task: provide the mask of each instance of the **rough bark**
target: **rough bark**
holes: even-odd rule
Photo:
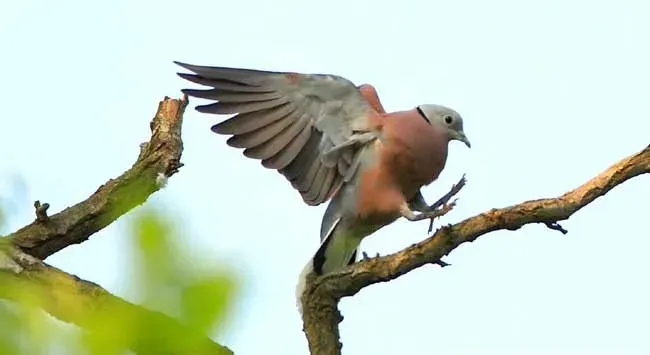
[[[35,205],[37,218],[34,222],[9,235],[16,245],[26,253],[42,260],[70,245],[82,243],[92,235],[135,207],[145,202],[148,197],[162,187],[167,178],[175,174],[182,165],[180,159],[183,148],[181,137],[182,117],[188,101],[186,97],[180,100],[166,98],[159,103],[158,109],[150,125],[152,132],[151,140],[141,145],[140,155],[131,168],[118,177],[109,180],[85,200],[51,216],[47,216],[46,212],[49,205],[36,201]]]
[[[595,177],[578,187],[558,197],[527,201],[508,207],[490,210],[455,224],[442,227],[427,239],[396,253],[359,262],[338,272],[329,274],[316,278],[310,276],[306,290],[302,297],[304,329],[312,355],[341,354],[338,325],[342,320],[338,307],[339,298],[354,295],[363,288],[376,283],[389,281],[427,264],[446,265],[441,259],[463,243],[474,241],[479,237],[498,230],[516,230],[527,224],[541,223],[551,229],[564,233],[568,232],[557,223],[567,219],[577,211],[631,178],[644,174],[650,173],[650,145],[643,150],[616,163]]]
[[[151,353],[151,349],[165,349],[156,353],[173,354],[233,354],[229,349],[214,342],[204,334],[197,334],[174,319],[158,312],[151,311],[116,297],[95,283],[83,280],[46,264],[42,260],[70,245],[81,243],[135,207],[145,202],[150,195],[164,187],[168,178],[177,172],[182,165],[180,161],[183,148],[181,133],[183,115],[189,99],[185,96],[181,99],[173,99],[166,97],[159,103],[156,113],[150,124],[152,135],[150,140],[141,145],[139,155],[132,167],[118,177],[109,180],[85,200],[50,216],[46,213],[50,205],[38,201],[34,203],[36,219],[32,223],[7,236],[0,252],[0,283],[15,282],[32,288],[39,297],[39,306],[61,321],[74,323],[90,331],[101,331],[94,322],[88,320],[107,310],[113,312],[122,311],[152,327],[143,337],[128,346],[137,353]],[[165,334],[176,334],[194,339],[192,343],[185,343],[181,346],[164,338]],[[0,288],[0,298],[17,300],[8,288]]]

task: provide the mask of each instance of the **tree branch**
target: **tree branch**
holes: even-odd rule
[[[373,284],[392,280],[426,264],[435,264],[461,244],[474,241],[481,236],[497,230],[516,230],[527,224],[542,223],[554,230],[567,233],[557,222],[568,219],[571,215],[624,182],[639,175],[650,173],[650,145],[643,150],[618,162],[577,188],[558,197],[528,201],[509,207],[498,209],[493,209],[455,224],[440,228],[432,236],[397,253],[360,262],[334,273],[308,278],[306,290],[302,297],[304,330],[307,337],[312,355],[329,354],[340,354],[338,323],[343,320],[337,308],[340,298],[354,295],[363,288]]]
[[[63,321],[74,323],[87,330],[101,332],[103,323],[94,321],[105,312],[118,312],[126,314],[129,318],[146,325],[149,329],[127,346],[138,353],[152,353],[152,349],[161,349],[166,354],[232,354],[231,350],[214,342],[204,334],[199,334],[162,313],[151,311],[116,297],[96,284],[78,278],[46,264],[41,260],[70,245],[80,243],[135,207],[145,202],[150,195],[164,187],[168,178],[177,172],[182,165],[180,161],[183,148],[181,133],[182,119],[188,100],[186,95],[181,99],[173,99],[166,97],[159,103],[157,111],[150,124],[152,135],[150,141],[141,145],[138,158],[131,168],[115,179],[111,179],[85,200],[51,216],[46,213],[50,205],[38,201],[34,203],[36,220],[5,238],[0,239],[3,243],[0,253],[0,284],[7,285],[11,282],[29,287],[32,295],[38,295],[39,306],[53,316]],[[12,287],[0,287],[0,297],[21,302],[22,295],[12,294]],[[168,338],[170,334],[176,334],[175,338],[193,339],[191,342],[175,342]]]
[[[181,100],[166,97],[160,102],[156,113],[150,125],[152,132],[151,141],[141,144],[141,150],[138,158],[131,168],[117,178],[109,180],[87,199],[52,216],[47,216],[46,212],[48,204],[35,203],[37,219],[32,223],[9,235],[15,245],[28,254],[42,260],[62,249],[70,245],[80,243],[135,207],[145,202],[149,196],[164,186],[166,179],[176,173],[181,166],[180,159],[183,148],[181,137],[182,117],[188,101],[185,95]]]
[[[16,287],[7,287],[7,285],[19,285],[28,289],[31,297],[36,296],[37,305],[48,313],[62,321],[73,323],[91,332],[106,332],[106,323],[96,321],[106,314],[121,313],[138,324],[146,324],[148,330],[143,332],[127,346],[138,354],[151,354],[153,349],[164,349],[164,354],[206,354],[233,355],[231,350],[213,342],[204,334],[196,334],[175,320],[161,313],[148,310],[118,298],[96,284],[66,273],[16,249],[8,246],[4,246],[0,253],[0,283],[5,287],[0,287],[0,298],[21,302],[24,294],[16,293]],[[179,339],[194,339],[192,342],[173,341]],[[170,340],[170,333],[175,336]]]

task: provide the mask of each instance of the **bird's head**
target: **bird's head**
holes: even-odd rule
[[[445,129],[450,140],[457,140],[464,143],[468,148],[472,148],[470,142],[463,130],[463,118],[454,110],[444,106],[432,104],[424,104],[416,107],[417,112],[432,125],[436,125]]]

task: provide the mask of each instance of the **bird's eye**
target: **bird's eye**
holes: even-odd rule
[[[445,115],[444,120],[446,124],[451,124],[453,122],[453,118],[450,116],[446,116]]]

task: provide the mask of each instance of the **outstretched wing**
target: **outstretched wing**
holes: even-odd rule
[[[280,171],[299,193],[308,205],[318,205],[328,200],[344,181],[354,174],[355,160],[360,149],[373,135],[367,119],[374,111],[357,87],[347,79],[335,75],[276,72],[235,68],[200,66],[174,62],[195,74],[178,73],[179,76],[195,83],[211,87],[205,90],[183,89],[184,93],[190,96],[219,101],[215,103],[195,107],[198,112],[217,114],[237,114],[213,126],[212,130],[218,134],[231,135],[227,142],[231,147],[244,148],[243,154],[247,157],[261,160],[263,167]]]

